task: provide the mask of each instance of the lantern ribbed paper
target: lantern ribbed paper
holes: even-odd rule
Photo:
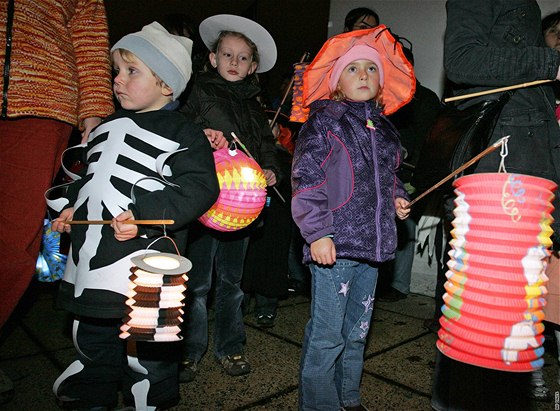
[[[556,184],[546,179],[525,175],[502,173],[482,173],[463,176],[454,182],[456,196],[450,254],[451,259],[448,263],[447,280],[437,345],[440,351],[451,358],[474,365],[504,371],[527,372],[543,366],[543,325],[547,278],[545,274],[545,259],[549,254],[553,205],[551,203]]]
[[[189,260],[178,255],[165,253],[150,253],[142,257],[135,257],[131,259],[134,265],[131,269],[132,274],[130,277],[128,299],[126,303],[129,307],[127,315],[121,328],[120,338],[141,341],[177,341],[181,339],[179,335],[183,312],[182,307],[187,278],[186,273],[192,266]]]
[[[214,152],[217,175],[220,187],[220,193],[216,203],[198,220],[204,225],[219,231],[235,231],[246,227],[256,219],[264,207],[266,200],[266,179],[263,172],[258,163],[239,150],[232,150],[224,148]]]

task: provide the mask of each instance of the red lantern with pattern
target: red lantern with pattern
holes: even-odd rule
[[[557,184],[542,178],[518,174],[496,173],[482,173],[463,176],[454,182],[456,196],[449,266],[442,310],[441,327],[437,344],[440,351],[449,357],[469,364],[503,371],[528,372],[543,367],[543,325],[547,278],[545,274],[546,262],[550,247],[552,201]]]

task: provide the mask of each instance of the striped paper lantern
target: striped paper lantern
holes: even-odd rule
[[[437,346],[442,353],[456,360],[474,365],[503,371],[528,372],[543,367],[543,325],[547,278],[544,272],[551,242],[552,202],[557,184],[545,179],[526,175],[502,173],[482,173],[468,175],[457,179],[454,184],[456,196],[450,254],[440,328]]]
[[[223,232],[236,231],[246,227],[258,217],[266,202],[266,179],[262,170],[256,161],[250,158],[240,150],[224,148],[215,151],[214,155],[217,175],[220,187],[220,193],[216,203],[198,220],[207,227]]]
[[[186,289],[187,273],[192,266],[191,262],[184,257],[174,254],[154,252],[141,256],[131,258],[133,265],[130,278],[128,298],[126,302],[128,309],[121,328],[120,338],[138,341],[160,341],[167,342],[180,340],[180,325],[182,321],[184,292]]]

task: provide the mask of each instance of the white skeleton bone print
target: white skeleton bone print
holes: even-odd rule
[[[126,181],[151,192],[163,189],[163,182],[145,178],[145,173],[121,166],[118,162],[119,158],[126,157],[127,165],[131,161],[138,166],[138,170],[148,169],[164,178],[171,175],[171,170],[159,157],[167,158],[180,147],[176,141],[167,139],[141,128],[132,119],[122,118],[98,127],[91,137],[93,139],[107,132],[107,139],[94,146],[87,153],[89,165],[87,175],[93,174],[80,190],[78,198],[74,206],[74,211],[83,206],[87,207],[87,220],[102,220],[104,209],[109,211],[112,216],[116,216],[127,209],[132,200],[132,193],[121,193],[113,184],[114,179]],[[74,291],[75,297],[79,297],[86,288],[104,289],[126,295],[128,288],[128,277],[114,274],[130,270],[130,257],[144,253],[146,250],[140,250],[117,261],[110,265],[96,268],[91,266],[91,260],[97,253],[97,247],[101,241],[103,226],[99,225],[88,225],[84,243],[79,252],[79,257],[77,267],[72,258],[68,259],[64,280],[75,285]],[[164,153],[157,157],[153,157],[130,146],[124,139],[138,139]]]

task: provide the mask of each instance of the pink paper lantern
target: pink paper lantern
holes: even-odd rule
[[[556,184],[546,179],[525,175],[501,173],[484,173],[464,176],[454,182],[456,195],[450,257],[443,300],[441,324],[437,346],[442,353],[453,359],[477,366],[505,371],[530,372],[543,366],[543,326],[547,279],[544,272],[550,244],[552,201]]]
[[[258,217],[266,202],[266,179],[262,170],[258,163],[239,150],[232,150],[224,148],[214,152],[217,175],[220,187],[220,193],[216,203],[198,220],[206,226],[224,232],[236,231],[248,226]]]

